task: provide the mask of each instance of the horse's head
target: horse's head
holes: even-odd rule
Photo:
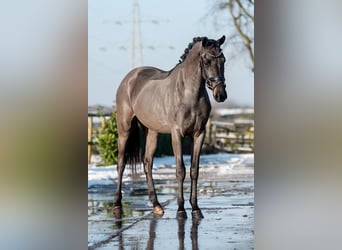
[[[227,96],[225,81],[224,72],[224,68],[225,58],[222,51],[220,47],[225,41],[225,36],[223,36],[216,41],[211,39],[203,38],[202,41],[202,45],[200,55],[200,61],[202,72],[202,77],[204,78],[207,85],[213,92],[214,99],[218,102],[222,102],[226,100]]]

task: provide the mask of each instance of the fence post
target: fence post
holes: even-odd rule
[[[217,130],[217,126],[214,122],[214,124],[212,124],[211,129],[211,144],[214,146],[216,146],[216,136]]]
[[[90,164],[91,160],[91,153],[92,137],[92,122],[93,118],[90,116],[88,116],[88,164]]]
[[[105,126],[105,116],[101,115],[100,120],[101,118],[101,130],[102,132]]]
[[[211,145],[211,118],[209,118],[206,125],[206,133],[205,142],[209,145]]]

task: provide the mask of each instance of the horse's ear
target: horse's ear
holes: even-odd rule
[[[208,43],[208,41],[207,37],[203,37],[202,40],[202,47],[206,47]]]
[[[224,35],[219,39],[216,41],[220,44],[218,45],[222,45],[224,43],[225,39],[225,35]]]

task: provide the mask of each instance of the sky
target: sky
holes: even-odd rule
[[[175,0],[171,2],[154,0],[138,0],[140,8],[140,23],[142,50],[142,64],[146,66],[153,66],[165,70],[169,70],[174,67],[193,37],[206,36],[213,39],[217,39],[224,35],[228,37],[232,30],[228,25],[222,25],[222,21],[228,19],[228,11],[218,22],[210,13],[213,6],[213,1],[205,0]],[[120,1],[106,0],[88,0],[88,106],[97,104],[110,106],[114,104],[116,91],[121,81],[131,68],[131,48],[133,29],[133,5],[135,0]],[[241,56],[231,59],[230,52],[232,48],[228,43],[224,50],[227,61],[225,70],[228,98],[225,103],[233,102],[241,105],[254,106],[254,75],[251,71],[248,58]]]

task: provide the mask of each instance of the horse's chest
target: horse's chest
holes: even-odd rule
[[[178,124],[181,128],[183,132],[183,134],[190,133],[204,129],[206,123],[209,115],[210,110],[208,109],[203,109],[199,110],[186,107],[184,108],[179,110],[178,114],[176,115],[176,119]]]

